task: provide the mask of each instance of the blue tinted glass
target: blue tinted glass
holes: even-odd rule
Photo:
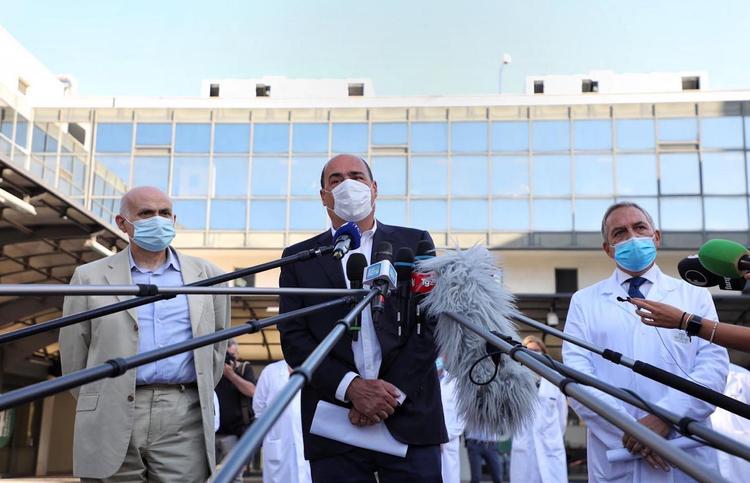
[[[509,200],[494,200],[493,203],[492,229],[498,231],[505,231],[516,232],[529,230],[529,203],[527,199]]]
[[[448,128],[447,123],[439,123],[431,122],[427,123],[419,122],[421,123],[414,122],[411,127],[412,131],[411,148],[411,152],[445,152],[448,148]]]
[[[697,141],[697,122],[696,118],[680,118],[676,119],[660,119],[658,122],[659,137],[660,141],[674,142],[693,141]]]
[[[684,231],[702,230],[702,209],[700,197],[669,197],[667,198],[661,198],[661,227],[663,230]]]
[[[338,123],[333,124],[332,143],[332,152],[337,153],[367,153],[368,149],[368,126],[364,123]]]
[[[492,141],[493,151],[527,151],[529,146],[529,135],[528,122],[524,121],[512,122],[492,122]]]
[[[426,230],[445,231],[447,227],[447,202],[443,200],[411,200],[411,225],[415,228]]]
[[[372,158],[372,167],[374,179],[378,182],[378,191],[379,195],[406,195],[407,166],[406,157],[401,156],[397,157],[391,157],[377,156]]]
[[[575,201],[575,231],[601,232],[601,220],[608,207],[614,202],[610,199],[582,200],[580,199]]]
[[[537,156],[533,158],[533,193],[537,196],[542,196],[569,195],[571,192],[571,187],[570,156]]]
[[[527,157],[493,157],[492,162],[492,193],[495,195],[507,196],[514,195],[526,195],[530,192],[529,181],[529,163]]]
[[[533,231],[568,231],[572,230],[572,208],[570,200],[533,200]]]
[[[169,171],[169,158],[165,157],[145,157],[137,156],[134,161],[132,186],[139,186],[143,185],[150,186],[154,186],[165,192],[167,191],[167,187]]]
[[[534,121],[532,124],[533,149],[536,151],[556,151],[569,149],[569,121]]]
[[[11,108],[5,107],[0,107],[0,133],[7,137],[9,139],[13,140],[13,132],[14,112]]]
[[[451,191],[453,196],[486,196],[488,192],[488,161],[486,156],[454,156],[452,160]]]
[[[732,152],[730,153],[704,153],[702,157],[702,164],[703,194],[744,194],[746,191],[745,162],[743,152]]]
[[[125,153],[131,151],[132,135],[133,126],[132,123],[97,123],[96,140],[96,152],[118,152]]]
[[[743,126],[742,117],[721,117],[719,118],[705,118],[700,120],[701,130],[701,144],[703,148],[737,148],[741,149],[743,146]]]
[[[115,174],[120,180],[127,185],[129,183],[130,173],[130,156],[97,156],[95,161],[108,168],[106,169]]]
[[[293,125],[293,152],[300,153],[328,153],[328,125],[323,123],[307,124],[298,123]]]
[[[26,149],[28,145],[28,121],[24,117],[19,114],[17,114],[16,126],[15,141],[16,144]]]
[[[255,157],[252,161],[252,170],[251,193],[253,196],[266,195],[286,195],[288,190],[287,186],[288,174],[288,164],[286,158],[261,158]]]
[[[748,231],[747,206],[747,197],[704,197],[705,221],[705,229],[709,231]]]
[[[36,152],[57,153],[57,139],[45,131],[42,127],[35,125],[33,132],[32,147],[32,152]]]
[[[575,148],[582,150],[609,150],[612,146],[612,126],[610,120],[582,120],[574,122],[574,132]]]
[[[249,193],[248,180],[248,162],[247,158],[232,158],[214,157],[215,181],[215,196],[245,196]]]
[[[318,194],[320,189],[320,175],[326,162],[325,157],[296,157],[292,159],[291,174],[291,194],[307,196]]]
[[[176,124],[175,143],[174,150],[178,153],[208,153],[210,150],[210,124]]]
[[[172,125],[165,123],[138,123],[136,129],[136,145],[141,146],[170,146],[172,141]]]
[[[435,157],[412,157],[412,163],[411,184],[410,193],[413,195],[447,195],[448,167],[448,159]]]
[[[700,179],[698,158],[698,154],[662,154],[660,157],[660,168],[661,194],[688,194],[700,192]]]
[[[205,196],[208,194],[209,168],[209,162],[208,158],[198,157],[200,158],[175,157],[174,162],[174,170],[172,182],[172,194],[175,196]]]
[[[451,229],[459,231],[486,231],[488,223],[488,202],[485,200],[453,200],[451,203]]]
[[[204,200],[174,200],[173,205],[173,210],[176,216],[176,226],[178,229],[193,230],[203,230],[206,226],[206,208],[207,202]]]
[[[488,127],[486,122],[454,122],[451,126],[451,146],[453,152],[486,152],[488,144]]]
[[[387,224],[394,225],[403,226],[407,224],[406,217],[406,210],[405,201],[401,200],[385,200],[379,199],[376,203],[376,216],[377,220]]]
[[[657,195],[657,183],[658,181],[656,163],[656,156],[653,154],[645,154],[643,155],[618,155],[616,159],[616,177],[617,193],[620,195],[636,196],[641,195]]]
[[[580,155],[575,157],[575,166],[576,178],[575,191],[577,195],[610,195],[614,194],[612,163],[612,157],[609,155],[596,155],[588,156]]]
[[[273,231],[285,230],[286,222],[286,201],[265,201],[253,200],[251,203],[250,230]]]
[[[255,153],[284,153],[288,151],[289,135],[289,124],[254,124],[253,149]]]
[[[248,153],[250,144],[250,124],[245,124],[217,123],[214,128],[214,153]]]
[[[372,123],[372,144],[375,145],[399,145],[397,146],[407,145],[408,141],[408,132],[406,123]]]
[[[616,122],[617,132],[616,131],[617,140],[617,148],[625,150],[655,149],[654,126],[653,120],[620,120]]]
[[[320,200],[292,200],[290,206],[290,230],[313,230],[317,231],[325,228],[326,220],[326,214],[325,209],[322,205]]]
[[[220,200],[214,199],[211,203],[211,217],[210,228],[217,230],[224,230],[243,231],[245,228],[246,212],[246,202],[243,200]]]

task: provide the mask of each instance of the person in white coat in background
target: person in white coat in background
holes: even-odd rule
[[[747,443],[750,439],[750,420],[744,418],[721,408],[717,408],[710,418],[713,429],[735,440]],[[750,404],[750,371],[734,364],[730,364],[726,388],[723,394],[746,404]],[[722,477],[729,481],[739,482],[747,479],[750,474],[750,461],[719,451],[718,455],[719,465]]]
[[[538,378],[538,404],[532,422],[513,435],[510,465],[510,483],[568,483],[566,454],[563,436],[567,425],[568,406],[565,397],[557,387],[544,378]],[[545,344],[536,336],[529,336],[523,339],[524,347],[541,354],[548,354]]]
[[[310,466],[304,458],[301,421],[300,396],[299,391],[296,396],[264,438],[262,448],[263,483],[311,483]],[[291,370],[284,359],[267,366],[261,373],[257,383],[253,403],[253,408],[257,421],[273,401],[280,390],[287,384]]]
[[[463,417],[458,413],[457,406],[457,398],[455,384],[455,380],[450,378],[443,366],[444,362],[442,357],[436,358],[436,365],[440,381],[441,397],[446,428],[448,433],[449,441],[441,445],[441,468],[443,483],[460,483],[460,437],[464,430],[465,424]]]
[[[711,295],[707,289],[694,286],[664,274],[655,263],[657,251],[661,243],[661,232],[656,229],[651,216],[639,205],[629,202],[619,202],[609,207],[602,220],[603,250],[617,265],[609,278],[578,291],[573,295],[565,323],[565,332],[597,346],[619,352],[627,357],[645,362],[719,392],[724,390],[728,368],[728,356],[726,350],[697,337],[689,337],[684,331],[653,327],[642,323],[627,298],[637,298],[666,303],[679,307],[696,317],[694,325],[699,325],[701,317],[718,320]],[[646,445],[642,444],[572,398],[570,404],[587,426],[588,482],[655,483],[687,482],[694,480],[677,468],[673,468]],[[564,364],[612,385],[633,391],[650,403],[705,423],[716,407],[710,404],[635,373],[626,367],[615,364],[583,348],[564,341],[562,350]],[[588,392],[628,419],[643,425],[663,438],[670,439],[677,436],[674,428],[657,417],[592,388],[586,388]],[[694,462],[711,471],[719,473],[716,451],[708,446],[686,450]],[[640,457],[634,460],[610,463],[606,457],[606,450],[623,448]]]

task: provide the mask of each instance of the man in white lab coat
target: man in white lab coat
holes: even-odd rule
[[[611,277],[574,293],[566,321],[565,332],[603,348],[609,348],[631,358],[646,362],[720,392],[724,390],[728,368],[727,350],[696,337],[689,338],[684,331],[657,328],[642,324],[632,305],[616,300],[627,297],[644,298],[680,307],[688,313],[717,321],[715,307],[708,291],[664,274],[655,263],[656,252],[662,241],[650,215],[637,204],[622,202],[611,206],[604,215],[602,223],[603,250],[617,265]],[[588,476],[590,482],[609,481],[626,483],[645,482],[651,483],[693,481],[690,477],[668,463],[595,413],[571,398],[569,403],[587,425]],[[563,346],[563,363],[615,386],[632,390],[648,401],[682,415],[705,422],[714,410],[714,406],[636,374],[626,367],[612,363],[578,346],[565,342]],[[657,417],[590,388],[593,394],[631,420],[637,421],[663,437],[671,438],[676,436],[672,428]],[[719,473],[716,451],[705,446],[688,451],[694,461]],[[606,450],[624,447],[643,457],[632,461],[609,463],[606,458]]]
[[[304,458],[301,421],[300,395],[299,391],[294,399],[264,438],[262,449],[263,483],[311,483],[310,468],[309,464]],[[281,360],[267,366],[262,372],[257,382],[253,403],[253,410],[257,420],[273,402],[277,394],[289,380],[290,369],[285,360]]]
[[[441,396],[446,428],[448,433],[449,441],[441,445],[441,470],[443,483],[460,483],[460,437],[464,430],[465,426],[464,418],[458,412],[455,379],[450,378],[443,366],[444,362],[442,357],[437,357],[436,364],[440,381]]]
[[[747,443],[750,439],[750,420],[718,407],[711,417],[711,422],[715,430],[728,436],[733,439]],[[729,374],[724,395],[750,405],[750,371],[730,363]],[[721,474],[726,480],[738,482],[747,479],[750,474],[750,461],[719,451],[718,458]]]

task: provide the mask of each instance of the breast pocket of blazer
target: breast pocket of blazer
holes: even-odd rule
[[[79,394],[76,409],[77,412],[93,411],[97,408],[99,398],[99,394]]]

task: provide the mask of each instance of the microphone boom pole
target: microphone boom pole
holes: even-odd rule
[[[163,295],[169,297],[180,295],[213,294],[244,295],[276,295],[363,296],[370,292],[365,289],[349,289],[327,288],[322,289],[310,288],[295,288],[232,287],[194,286],[187,285],[179,286],[159,286],[151,284],[121,285],[94,285],[34,284],[8,284],[0,286],[0,296],[21,296],[56,295],[73,296],[92,295],[96,296],[107,295],[127,295],[140,296]]]

